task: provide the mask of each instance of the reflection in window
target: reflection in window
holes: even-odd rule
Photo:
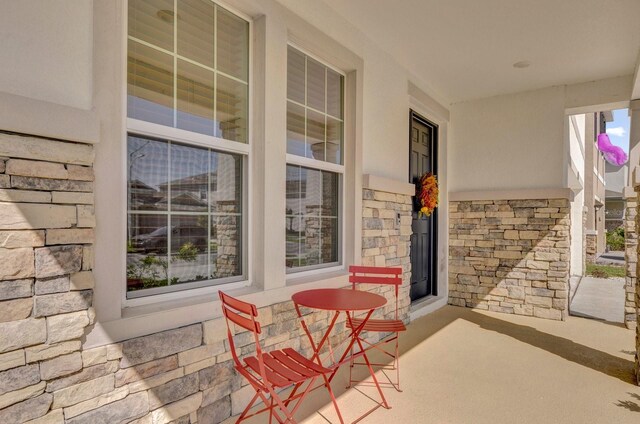
[[[326,267],[339,264],[340,222],[339,205],[343,156],[343,106],[344,76],[324,64],[289,45],[287,59],[287,142],[288,163],[286,167],[286,268],[288,273],[309,269]]]
[[[290,46],[288,50],[287,69],[287,153],[336,164],[342,164],[343,136],[343,130],[344,76],[336,72],[325,65]]]
[[[128,38],[128,65],[127,69],[128,91],[127,117],[244,143],[247,143],[248,121],[248,97],[249,23],[209,0],[181,0],[175,3],[169,0],[129,0]]]
[[[173,286],[177,284],[220,279],[242,275],[242,156],[199,147],[189,146],[173,142],[133,136],[128,136],[128,206],[127,287],[129,291]]]
[[[338,198],[339,194],[338,185],[338,174],[330,172],[311,169],[287,164],[286,181],[286,268],[290,269],[327,264],[338,263]]]

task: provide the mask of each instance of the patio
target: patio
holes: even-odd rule
[[[565,322],[554,321],[447,306],[429,315],[413,321],[401,339],[403,393],[385,390],[392,410],[378,409],[361,422],[368,423],[486,423],[507,422],[530,423],[599,423],[604,422],[637,423],[640,418],[640,389],[633,383],[634,333],[622,327],[593,320],[571,317]],[[302,422],[309,424],[336,422],[336,416],[325,392],[317,389],[305,402],[296,416]],[[344,408],[345,419],[354,419],[374,404],[365,396],[372,388],[352,388],[345,392],[342,384],[334,384],[335,389],[340,393],[338,401]],[[262,423],[266,417],[259,416],[245,422]],[[339,383],[346,379],[345,368],[338,377]],[[233,417],[223,422],[229,424],[236,421]]]
[[[244,310],[253,320],[239,327],[260,333],[259,344],[267,350],[287,350],[289,359],[325,352],[307,339],[334,332],[329,341],[344,339],[353,323],[331,318],[335,311],[376,311],[373,320],[394,318],[393,324],[370,321],[370,341],[401,327],[403,393],[385,389],[392,410],[376,409],[363,423],[640,422],[640,288],[637,284],[638,197],[640,183],[640,0],[500,0],[474,1],[290,0],[34,0],[3,3],[0,97],[0,424],[209,424],[233,422],[254,395],[234,370],[233,345],[242,359],[255,353],[253,334],[238,334],[230,343],[219,292],[255,306]],[[602,291],[578,293],[572,309],[572,283],[585,274],[585,261],[603,249],[606,152],[613,153],[608,134],[627,134],[628,172],[621,172],[625,278],[605,293],[617,299],[613,319],[592,302],[602,300]],[[372,289],[387,300],[349,306],[299,304],[300,293],[349,287],[351,266],[395,268],[395,285]],[[347,423],[369,410],[379,394],[371,387],[345,389],[348,369],[342,368],[333,382]],[[295,415],[305,423],[339,422],[326,390],[316,390]],[[268,358],[293,385],[332,373],[302,360],[299,376],[286,373],[295,367],[276,353]],[[289,386],[263,371],[260,376],[281,388]],[[625,110],[624,124],[613,118]],[[361,377],[376,375],[358,367]],[[263,414],[251,422],[267,423]]]

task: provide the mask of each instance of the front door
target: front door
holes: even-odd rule
[[[437,294],[436,263],[437,210],[429,217],[418,218],[419,203],[414,196],[410,259],[412,267],[410,297],[412,301]],[[410,136],[410,169],[409,182],[416,184],[424,173],[431,172],[437,175],[437,145],[438,127],[411,111],[410,123],[411,127]]]

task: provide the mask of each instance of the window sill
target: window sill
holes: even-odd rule
[[[217,293],[209,293],[133,307],[122,308],[122,318],[106,322],[97,322],[87,336],[84,345],[84,349],[112,343],[214,319],[222,317]],[[255,304],[259,308],[290,300],[293,294],[302,290],[314,288],[340,288],[348,285],[347,271],[340,269],[287,280],[286,285],[275,289],[263,290],[254,286],[227,289],[223,286],[216,287],[234,296],[239,296],[244,300]]]
[[[317,282],[318,283],[331,283],[335,278],[342,279],[349,274],[342,265],[339,265],[328,268],[322,268],[296,273],[287,274],[286,279],[286,286],[293,286]]]

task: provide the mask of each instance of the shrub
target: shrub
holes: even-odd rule
[[[625,244],[625,239],[624,228],[621,226],[610,232],[607,232],[606,237],[606,242],[609,250],[624,250]]]

